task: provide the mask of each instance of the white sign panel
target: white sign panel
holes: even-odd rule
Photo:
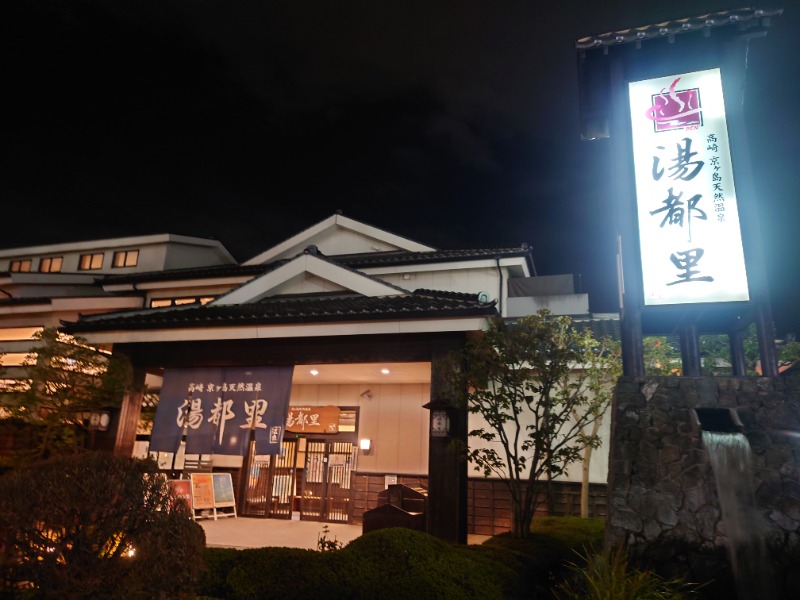
[[[640,245],[645,305],[666,305],[750,300],[749,295],[723,97],[720,69],[711,69],[630,83],[629,89]]]

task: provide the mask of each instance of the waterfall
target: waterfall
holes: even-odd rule
[[[702,435],[703,442],[708,452],[715,477],[722,519],[728,540],[728,553],[736,587],[738,600],[770,600],[774,598],[773,585],[766,553],[764,532],[756,511],[751,469],[751,450],[747,438],[741,433],[725,433],[703,430]]]

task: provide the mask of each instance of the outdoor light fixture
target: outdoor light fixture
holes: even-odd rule
[[[319,371],[316,369],[311,369],[310,372],[311,375],[315,377],[319,374]]]
[[[422,406],[431,411],[430,422],[430,435],[433,437],[447,437],[450,432],[451,421],[450,416],[450,411],[454,408],[447,401],[440,399],[436,399]]]
[[[367,455],[370,454],[372,450],[371,439],[367,438],[362,438],[359,442],[359,446],[363,454]]]

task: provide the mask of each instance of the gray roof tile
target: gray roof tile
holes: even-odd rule
[[[268,298],[256,303],[233,305],[194,305],[86,316],[75,323],[64,323],[64,331],[75,333],[124,329],[130,330],[158,328],[171,329],[268,324],[314,323],[415,318],[431,318],[496,315],[495,302],[480,302],[476,295],[419,290],[414,293],[385,297],[341,296],[330,295],[287,298],[283,297]]]

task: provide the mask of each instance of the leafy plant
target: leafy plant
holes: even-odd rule
[[[339,541],[335,536],[332,540],[328,536],[330,532],[328,525],[324,525],[321,532],[318,536],[317,546],[318,550],[323,552],[330,551],[335,551],[340,549],[343,547],[343,543]]]
[[[31,597],[76,598],[101,597],[131,598],[153,598],[165,593],[172,598],[189,597],[200,576],[205,536],[185,503],[178,501],[152,459],[139,459],[98,452],[88,452],[51,459],[6,473],[0,480],[0,563],[3,591],[18,594],[25,589]]]
[[[693,596],[698,586],[678,580],[668,580],[651,571],[642,571],[629,566],[627,554],[623,549],[610,549],[597,554],[579,553],[580,561],[569,563],[569,576],[554,586],[553,595],[558,600],[682,600]]]
[[[73,453],[86,448],[91,438],[89,415],[98,411],[118,406],[130,378],[130,366],[127,361],[100,351],[87,345],[85,340],[64,334],[53,328],[47,328],[33,336],[37,342],[36,351],[26,358],[23,364],[25,375],[6,389],[6,407],[8,417],[26,425],[30,433],[31,445],[17,450],[17,464],[43,459],[55,454]]]
[[[482,425],[468,433],[478,440],[468,452],[468,458],[485,477],[494,476],[500,478],[509,490],[512,504],[512,531],[516,537],[527,537],[539,497],[538,479],[550,480],[563,474],[570,464],[582,458],[586,448],[599,448],[598,426],[609,404],[614,382],[620,371],[619,345],[609,339],[594,340],[590,329],[576,329],[569,317],[552,315],[545,309],[535,315],[521,318],[513,325],[497,319],[484,334],[472,339],[461,353],[453,354],[447,371],[455,382],[454,389],[465,389],[468,411],[478,417]]]

